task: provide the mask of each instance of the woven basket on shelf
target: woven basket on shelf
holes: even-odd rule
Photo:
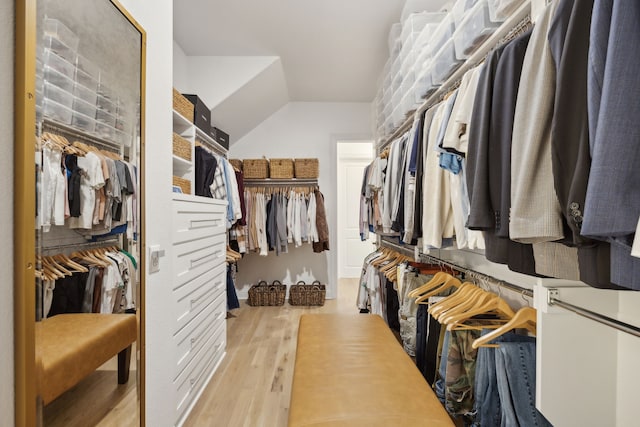
[[[248,292],[248,305],[253,306],[280,306],[284,305],[286,294],[286,285],[280,284],[282,283],[276,280],[270,285],[265,281],[260,281],[258,284],[251,286]]]
[[[319,162],[317,158],[309,158],[303,159],[295,158],[295,178],[319,178]]]
[[[187,98],[182,95],[174,87],[173,92],[173,109],[179,113],[192,123],[194,119],[194,104],[190,102]]]
[[[229,163],[234,167],[240,171],[244,170],[243,169],[243,161],[239,159],[229,159]]]
[[[173,154],[177,156],[186,160],[191,161],[191,143],[187,140],[181,137],[181,136],[174,132],[173,135]]]
[[[247,159],[243,160],[243,166],[244,178],[251,179],[263,179],[269,177],[269,164],[268,160],[263,158],[264,159]]]
[[[322,284],[318,281],[314,281],[311,285],[307,285],[303,280],[294,285],[291,286],[289,292],[289,304],[295,306],[323,306],[326,298],[326,286]]]
[[[187,179],[173,175],[173,185],[181,188],[183,194],[191,194],[191,181]]]
[[[294,177],[294,163],[292,159],[273,159],[273,158],[269,160],[270,174],[270,178],[279,179],[290,179]]]

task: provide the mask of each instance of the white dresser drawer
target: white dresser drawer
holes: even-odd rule
[[[173,207],[172,220],[173,240],[174,244],[191,240],[204,236],[208,236],[222,234],[226,233],[226,203],[213,203],[206,198],[203,202],[195,201],[173,200]]]
[[[209,238],[202,241],[187,243],[174,247],[174,261],[173,265],[174,271],[174,281],[173,288],[174,290],[193,280],[197,277],[210,270],[214,269],[224,263],[226,255],[226,248],[214,238]],[[206,246],[202,247],[202,243],[206,243]]]
[[[177,332],[196,316],[203,308],[216,299],[222,294],[226,292],[226,264],[222,264],[198,276],[194,280],[184,283],[174,291],[176,315],[176,324],[175,331]]]
[[[191,213],[227,213],[227,200],[220,200],[198,196],[174,194],[172,198],[173,200],[173,213],[181,215],[187,215]]]
[[[220,332],[221,328],[225,321],[226,313],[226,307],[222,306],[218,300],[224,301],[224,296],[220,295],[218,299],[213,302],[198,314],[195,318],[174,335],[174,340],[177,350],[177,362],[176,379],[193,358],[210,338]]]
[[[186,411],[210,374],[224,354],[225,349],[226,339],[218,341],[216,337],[210,337],[208,341],[200,350],[196,356],[174,382],[177,391],[176,402],[176,419],[179,425]]]

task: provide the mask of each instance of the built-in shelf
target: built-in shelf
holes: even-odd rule
[[[202,142],[205,146],[218,154],[226,157],[228,150],[221,145],[210,136],[200,129],[196,127],[196,139]]]

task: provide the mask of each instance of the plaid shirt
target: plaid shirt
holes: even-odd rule
[[[222,200],[226,200],[227,196],[227,192],[225,180],[224,181],[223,166],[218,162],[218,166],[215,171],[213,183],[211,184],[210,188],[213,198]]]

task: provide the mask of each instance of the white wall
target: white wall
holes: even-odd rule
[[[146,231],[147,245],[158,245],[167,251],[166,256],[160,259],[160,271],[146,276],[146,421],[148,426],[171,426],[175,416],[172,391],[173,352],[164,351],[171,337],[171,318],[166,311],[171,297],[171,252],[171,222],[171,213],[165,207],[170,205],[171,193],[172,150],[171,145],[172,123],[172,52],[173,2],[169,0],[160,0],[152,2],[142,2],[135,0],[120,0],[123,5],[143,27],[147,34],[146,123]]]
[[[330,232],[330,251],[314,255],[309,248],[290,248],[291,253],[286,256],[276,257],[273,252],[261,261],[257,255],[249,255],[239,262],[239,271],[237,283],[239,297],[246,298],[249,285],[260,279],[284,279],[293,274],[307,275],[328,284],[327,297],[334,298],[336,290],[337,266],[336,252],[337,236],[336,228],[337,220],[336,191],[337,187],[336,158],[336,145],[338,140],[360,139],[371,139],[370,103],[316,103],[294,102],[286,105],[233,145],[228,156],[232,158],[259,158],[264,155],[268,158],[301,158],[314,157],[319,159],[320,169],[319,186],[325,197],[325,204]]]
[[[189,93],[190,89],[189,86],[188,58],[179,44],[173,41],[173,85],[180,93]]]
[[[0,357],[0,413],[3,419],[1,423],[9,426],[14,425],[14,376],[13,291],[13,183],[13,100],[14,36],[14,1],[2,1],[0,5],[0,91],[3,95],[0,99],[0,129],[2,129],[2,138],[0,138],[0,150],[4,153],[0,157],[0,180],[3,184],[3,199],[5,203],[0,203],[0,271],[2,271],[2,282],[0,286],[0,348],[2,348],[2,357]]]
[[[212,109],[254,78],[273,63],[280,58],[276,56],[187,56],[189,82],[188,89],[200,96],[208,107]]]

